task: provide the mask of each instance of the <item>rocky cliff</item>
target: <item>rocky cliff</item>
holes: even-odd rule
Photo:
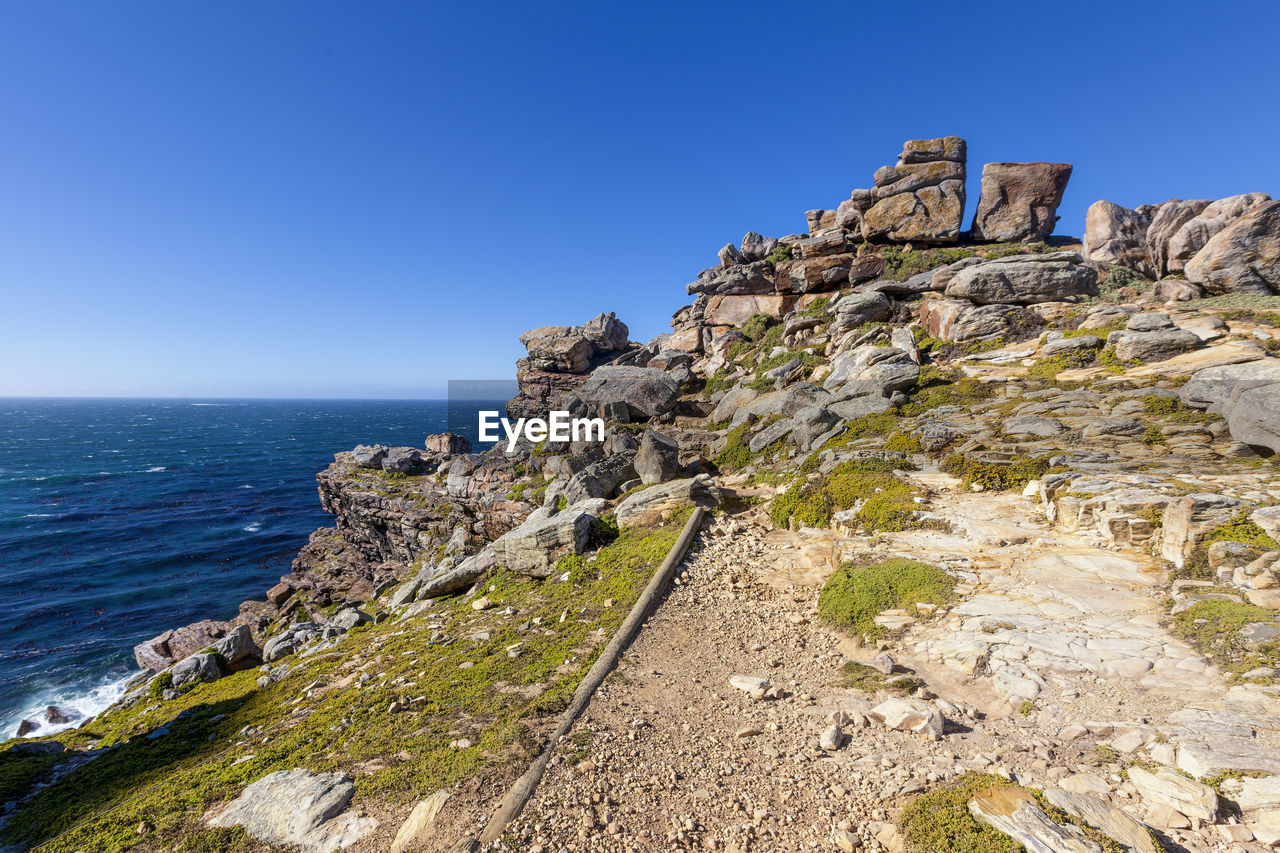
[[[1280,419],[1280,205],[1263,193],[1126,208],[1102,200],[1090,207],[1082,240],[1053,233],[1072,166],[1058,163],[986,163],[971,228],[965,232],[965,140],[908,140],[897,159],[834,208],[807,211],[805,232],[773,238],[750,231],[695,277],[669,331],[642,345],[614,315],[526,332],[512,417],[562,408],[608,421],[606,440],[532,444],[474,454],[458,436],[428,436],[423,448],[355,447],[318,475],[320,499],[336,523],[316,533],[281,582],[228,623],[205,622],[164,633],[135,651],[144,672],[123,704],[40,759],[59,776],[48,790],[25,791],[4,838],[27,845],[71,823],[61,803],[83,800],[92,818],[64,843],[111,836],[145,851],[253,839],[297,849],[471,850],[488,817],[663,556],[690,505],[720,508],[634,647],[558,750],[547,781],[495,850],[809,849],[864,850],[1257,850],[1280,842],[1280,681]],[[160,787],[138,812],[117,792],[140,761]]]

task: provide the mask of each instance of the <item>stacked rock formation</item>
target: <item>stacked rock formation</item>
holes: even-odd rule
[[[1056,213],[1072,171],[1070,163],[988,163],[983,168],[980,194],[970,236],[975,241],[1010,242],[1020,240],[1045,240],[1052,234],[1057,218]]]
[[[631,348],[628,328],[612,312],[599,315],[581,326],[545,326],[525,332],[519,339],[530,355],[517,361],[518,395],[507,403],[507,413],[512,418],[544,416],[556,400],[585,382],[591,370],[614,359]]]
[[[966,142],[958,136],[929,140],[912,140],[905,143],[896,165],[882,167],[875,172],[874,203],[862,214],[862,234],[867,239],[883,238],[896,241],[953,242],[959,238],[965,208]],[[854,207],[862,196],[856,192],[850,201]]]
[[[1161,204],[1129,209],[1108,201],[1097,201],[1088,210],[1084,240],[1085,257],[1100,263],[1124,266],[1149,279],[1181,275],[1195,287],[1172,287],[1172,291],[1184,291],[1182,298],[1233,292],[1263,294],[1280,293],[1280,201],[1272,201],[1267,194],[1254,192],[1212,201],[1175,199]]]

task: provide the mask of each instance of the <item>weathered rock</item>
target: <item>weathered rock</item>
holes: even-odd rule
[[[1204,297],[1204,292],[1198,285],[1178,279],[1165,279],[1155,283],[1153,290],[1153,296],[1157,301],[1166,302],[1178,302],[1195,300]]]
[[[978,791],[968,803],[968,811],[980,822],[986,824],[1016,841],[1030,853],[1101,853],[1101,846],[1081,835],[1055,823],[1044,811],[1029,791],[1011,786],[996,786]]]
[[[759,261],[767,258],[777,245],[778,241],[771,237],[765,237],[756,232],[748,232],[742,239],[740,250],[743,257],[748,261]]]
[[[686,289],[689,294],[730,295],[773,294],[775,287],[772,265],[765,261],[760,260],[732,267],[715,269],[713,274],[687,285]]]
[[[423,848],[432,843],[436,835],[436,820],[441,810],[450,797],[448,791],[438,791],[418,802],[400,827],[390,847],[390,853],[404,853],[411,850]]]
[[[766,679],[752,676],[734,675],[729,680],[732,687],[742,691],[754,699],[759,699],[763,698],[772,685]]]
[[[1203,285],[1209,293],[1233,293],[1280,294],[1280,201],[1272,201],[1255,206],[1211,238],[1187,264],[1185,271],[1188,280]]]
[[[656,524],[666,512],[685,506],[700,506],[707,508],[719,505],[722,501],[721,493],[708,476],[704,474],[692,478],[671,481],[636,492],[620,502],[616,510],[616,516],[619,526],[626,528]]]
[[[648,419],[663,415],[671,410],[679,396],[680,390],[675,380],[661,370],[637,367],[606,366],[597,369],[574,393],[577,399],[586,405],[588,411],[595,412],[612,403],[624,403],[633,418]]]
[[[739,408],[756,399],[760,395],[756,390],[745,386],[729,389],[719,401],[709,417],[713,423],[719,423],[729,420]]]
[[[1020,415],[1005,421],[1001,431],[1007,436],[1013,438],[1047,438],[1065,431],[1063,424],[1058,420],[1034,415]]]
[[[563,494],[567,501],[571,505],[590,498],[606,498],[611,496],[621,484],[637,476],[637,471],[634,465],[636,451],[628,451],[614,454],[589,465],[575,474],[566,485]]]
[[[1155,331],[1128,331],[1111,333],[1108,338],[1108,342],[1115,347],[1116,358],[1126,361],[1135,360],[1145,362],[1156,362],[1163,361],[1202,345],[1200,338],[1192,332],[1180,329],[1167,329]]]
[[[219,827],[242,826],[249,835],[262,842],[311,853],[326,853],[350,846],[377,828],[377,820],[343,813],[354,794],[354,784],[342,773],[316,774],[304,769],[294,769],[270,774],[247,786],[243,792],[209,820],[211,826]]]
[[[388,472],[412,475],[423,473],[428,469],[430,462],[420,450],[410,447],[393,447],[387,449],[386,453],[381,462],[382,469]]]
[[[352,452],[352,459],[358,466],[366,468],[380,468],[381,464],[387,453],[387,447],[380,445],[357,445]]]
[[[921,323],[929,335],[944,341],[959,342],[996,338],[1005,335],[1015,326],[1029,324],[1033,321],[1029,311],[1020,306],[1005,304],[992,304],[976,306],[966,300],[927,298],[920,302],[918,310]]]
[[[679,445],[675,440],[664,434],[648,429],[643,435],[634,460],[634,470],[645,485],[651,485],[667,481],[676,475],[680,469],[679,458]]]
[[[253,639],[250,628],[245,625],[239,625],[211,646],[212,651],[221,656],[231,671],[238,671],[259,665],[262,661],[262,651]]]
[[[959,236],[965,202],[965,143],[958,136],[931,140],[911,140],[905,143],[897,165],[877,170],[875,177],[877,201],[862,214],[864,237],[868,239],[888,239],[898,241],[952,242]]]
[[[1043,240],[1052,234],[1057,218],[1056,213],[1072,171],[1072,164],[1034,162],[1030,163],[988,163],[983,167],[980,193],[972,227],[972,239],[1005,242],[1021,240]]]
[[[498,564],[509,570],[539,578],[548,577],[560,557],[569,552],[580,553],[585,545],[594,516],[585,510],[572,505],[562,511],[553,513],[545,508],[536,509],[523,524],[500,537],[489,546]]]
[[[1085,264],[1080,256],[1071,252],[1055,252],[1035,255],[1017,255],[989,260],[965,267],[954,274],[946,289],[947,297],[966,299],[979,304],[1028,304],[1062,300],[1096,293],[1097,274],[1093,267]]]
[[[881,396],[888,396],[896,391],[904,391],[915,385],[919,378],[920,368],[907,353],[894,347],[879,347],[872,345],[865,345],[854,350],[836,356],[831,363],[831,372],[823,382],[823,386],[828,389],[837,389],[853,384],[863,384],[874,389]]]
[[[1044,793],[1050,804],[1081,820],[1119,842],[1135,853],[1163,853],[1155,845],[1147,828],[1129,815],[1095,796],[1058,789],[1047,789]]]
[[[1265,844],[1275,845],[1280,839],[1280,777],[1272,776],[1264,778],[1243,777],[1240,781],[1240,790],[1233,798],[1240,809],[1244,823],[1251,829],[1257,840]]]
[[[764,393],[737,408],[732,417],[732,423],[735,425],[752,416],[763,417],[778,415],[790,417],[806,406],[831,402],[832,395],[828,391],[808,383],[800,382],[776,391]]]
[[[172,687],[177,689],[194,684],[218,680],[223,675],[216,656],[208,653],[196,653],[185,658],[170,669]]]
[[[800,450],[808,450],[815,440],[829,431],[840,419],[838,415],[830,409],[816,405],[802,408],[790,419],[792,439]]]
[[[1152,219],[1144,214],[1104,200],[1096,202],[1088,208],[1086,219],[1086,230],[1084,240],[1084,255],[1087,259],[1101,263],[1125,266],[1145,276],[1152,276],[1154,271],[1148,258],[1146,235]]]
[[[449,456],[471,452],[472,448],[470,441],[466,437],[453,433],[441,433],[427,436],[424,443],[427,451]]]
[[[753,316],[760,314],[780,318],[795,306],[796,296],[789,294],[738,295],[724,295],[716,294],[708,298],[703,314],[703,323],[707,326],[741,327]]]
[[[941,714],[937,709],[917,701],[898,698],[894,698],[881,703],[869,712],[870,717],[882,723],[889,728],[915,732],[923,734],[934,740],[942,739],[944,722]]]
[[[1270,200],[1266,193],[1249,193],[1216,200],[1207,204],[1193,217],[1180,226],[1170,238],[1166,252],[1168,257],[1167,265],[1170,272],[1185,270],[1187,263],[1195,257],[1211,239],[1252,209]]]
[[[1239,500],[1223,495],[1204,493],[1195,493],[1170,502],[1163,513],[1160,555],[1181,568],[1194,549],[1202,534],[1227,522],[1241,504]]]
[[[1147,802],[1167,806],[1192,819],[1211,822],[1216,818],[1218,807],[1217,795],[1212,788],[1162,767],[1153,773],[1137,766],[1129,768],[1129,780]]]
[[[745,259],[737,247],[730,243],[719,250],[718,255],[722,265],[725,267],[729,267],[740,264],[745,263]]]
[[[1172,200],[1162,205],[1153,217],[1146,235],[1149,256],[1155,275],[1164,275],[1181,270],[1185,265],[1185,259],[1174,259],[1170,257],[1170,243],[1181,228],[1201,213],[1208,204],[1208,200]]]
[[[840,298],[832,308],[835,318],[831,328],[833,335],[852,328],[856,328],[866,323],[886,320],[892,312],[891,303],[884,294],[877,292],[854,292]]]
[[[294,623],[283,631],[268,639],[263,647],[263,658],[265,662],[272,663],[285,657],[296,653],[309,643],[319,638],[322,632],[322,627],[313,622]]]

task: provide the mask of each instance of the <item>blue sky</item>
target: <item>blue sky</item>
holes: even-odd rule
[[[590,3],[196,2],[16,0],[0,5],[0,298],[6,321],[0,339],[0,395],[439,397],[448,378],[509,378],[527,327],[578,322],[614,309],[641,341],[665,330],[689,280],[748,229],[781,235],[803,230],[805,209],[833,206],[893,159],[905,138],[957,134],[969,139],[972,213],[981,163],[1000,159],[1074,162],[1058,232],[1080,234],[1087,204],[1104,197],[1125,205],[1262,190],[1280,196],[1279,4],[1272,1],[1201,3],[780,4]]]

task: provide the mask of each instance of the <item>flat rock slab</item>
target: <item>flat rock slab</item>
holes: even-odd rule
[[[1004,786],[996,786],[977,792],[968,804],[969,811],[978,821],[990,826],[1021,844],[1029,853],[1101,853],[1100,845],[1081,836],[1078,829],[1060,826],[1049,818],[1032,795],[1024,789]]]
[[[343,773],[318,774],[299,768],[270,774],[246,787],[239,796],[208,821],[210,825],[218,827],[242,826],[248,834],[261,841],[310,853],[326,853],[350,846],[377,828],[377,820],[342,814],[354,794],[354,783]]]
[[[1125,845],[1136,853],[1161,853],[1152,840],[1148,830],[1145,826],[1125,813],[1094,796],[1058,789],[1045,790],[1045,796],[1051,804]]]

